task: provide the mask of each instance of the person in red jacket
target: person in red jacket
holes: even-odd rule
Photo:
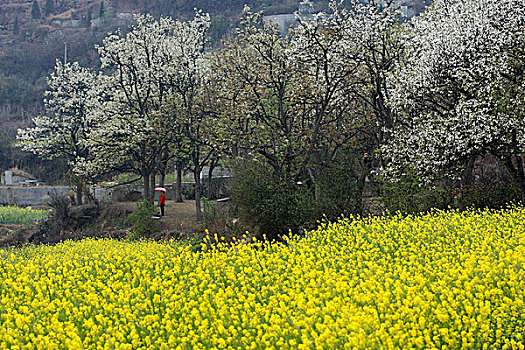
[[[161,216],[164,216],[165,200],[166,196],[164,191],[162,191],[160,197],[159,201],[159,205],[161,210]]]

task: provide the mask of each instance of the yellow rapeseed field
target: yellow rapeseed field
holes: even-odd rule
[[[523,349],[525,330],[525,209],[515,208],[510,210],[481,212],[438,212],[418,217],[377,218],[368,220],[346,220],[324,225],[304,238],[292,238],[285,244],[259,243],[233,246],[221,245],[215,249],[197,252],[175,243],[163,244],[150,242],[132,243],[107,240],[87,240],[56,245],[0,250],[0,349],[192,349],[196,348],[273,349]]]

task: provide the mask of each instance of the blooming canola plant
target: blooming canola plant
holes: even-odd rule
[[[222,244],[213,247],[205,245],[198,253],[179,243],[129,242],[102,240],[68,241],[55,245],[0,250],[0,349],[100,349],[285,348],[296,349],[331,348],[524,349],[525,209],[516,208],[501,211],[437,212],[421,216],[346,220],[322,225],[302,238],[294,237],[284,243]]]

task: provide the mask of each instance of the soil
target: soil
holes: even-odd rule
[[[137,202],[121,202],[101,205],[100,209],[89,205],[68,207],[68,217],[60,222],[50,220],[30,225],[0,225],[0,247],[17,246],[29,243],[40,244],[54,244],[67,239],[77,240],[88,237],[101,238],[114,238],[118,239],[125,238],[129,229],[126,224],[126,217],[137,209]],[[191,200],[187,200],[181,203],[167,200],[165,208],[165,216],[158,218],[160,225],[160,231],[148,238],[159,240],[174,238],[187,238],[204,231],[204,227],[196,218],[195,203]]]

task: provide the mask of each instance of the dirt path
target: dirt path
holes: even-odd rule
[[[200,232],[204,230],[202,223],[198,222],[196,218],[195,202],[192,200],[187,200],[181,203],[178,203],[174,201],[166,200],[165,216],[159,219],[161,226],[161,231],[166,232],[177,232],[183,235],[189,235],[193,233]],[[160,214],[160,209],[158,209],[158,210]]]

